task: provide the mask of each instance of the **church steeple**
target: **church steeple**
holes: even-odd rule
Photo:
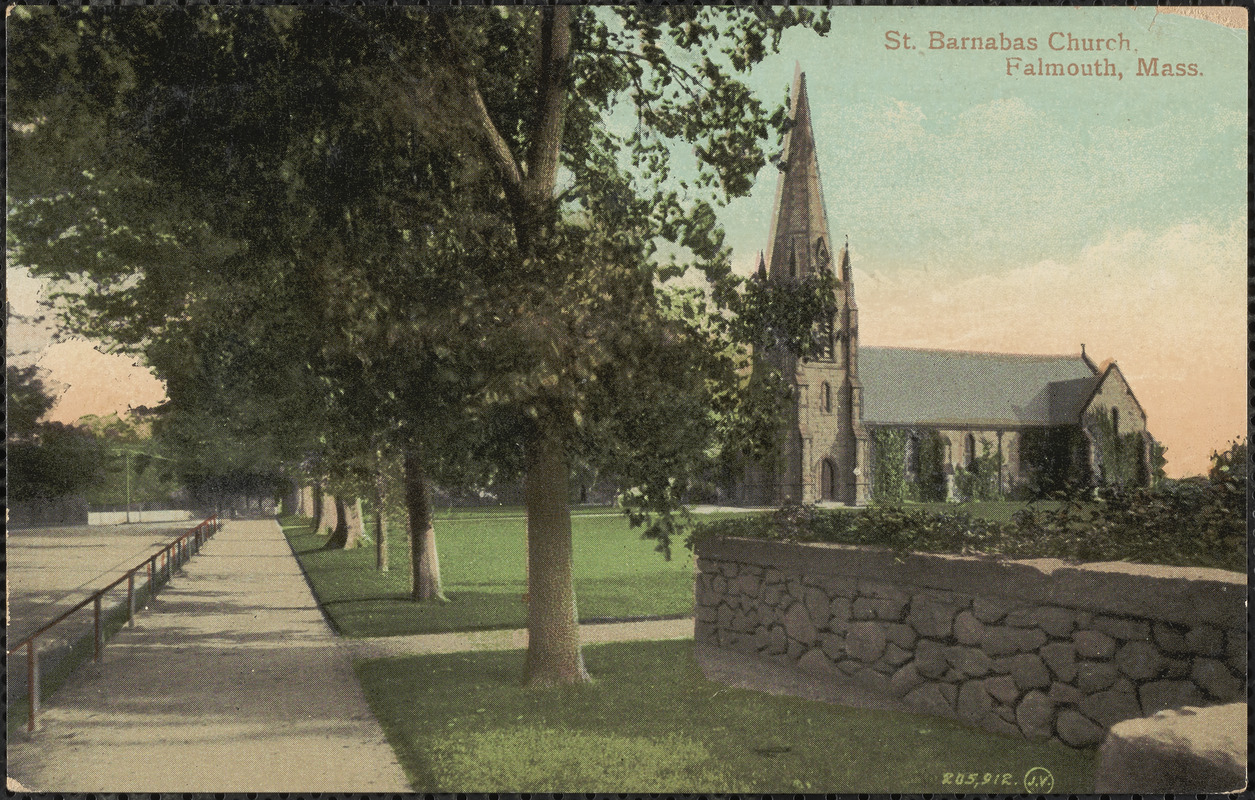
[[[767,259],[769,275],[773,278],[803,277],[826,267],[831,248],[805,77],[798,66],[792,87],[790,117],[793,125],[786,135],[784,150],[780,158],[781,173],[779,177]]]

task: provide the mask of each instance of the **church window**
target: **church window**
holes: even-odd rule
[[[824,413],[832,413],[832,396],[831,387],[828,382],[824,382],[821,389],[822,397],[822,409]]]
[[[976,446],[974,434],[968,433],[965,439],[965,466],[969,469],[974,467],[976,460]]]
[[[796,252],[795,248],[790,248],[789,271],[790,278],[795,279],[798,277],[798,272]]]
[[[830,361],[834,360],[834,354],[835,350],[834,346],[833,323],[830,318],[826,318],[817,323],[817,330],[815,336],[815,343],[818,354],[818,359],[823,360]]]
[[[830,257],[823,236],[817,238],[816,247],[816,263],[820,272],[826,272],[830,262]]]
[[[1113,407],[1111,411],[1112,418],[1113,434],[1118,437],[1120,435],[1119,424],[1119,410]]]

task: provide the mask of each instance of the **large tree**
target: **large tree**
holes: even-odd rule
[[[40,377],[36,366],[18,367],[8,365],[6,369],[6,396],[7,496],[11,500],[51,499],[81,492],[104,481],[106,453],[95,435],[88,429],[45,420],[45,416],[55,403],[55,399]]]
[[[666,548],[671,513],[686,490],[738,446],[763,446],[780,398],[772,383],[749,377],[748,348],[766,336],[804,351],[812,321],[806,313],[772,321],[771,286],[747,284],[732,274],[715,213],[719,202],[746,192],[764,161],[765,140],[784,125],[783,105],[771,114],[738,77],[776,47],[785,28],[803,23],[823,33],[827,19],[802,9],[549,9],[229,10],[22,11],[11,40],[22,178],[17,184],[25,219],[21,241],[28,263],[65,279],[86,268],[93,280],[74,301],[100,332],[134,344],[156,340],[222,283],[291,296],[336,366],[317,372],[334,392],[369,386],[362,423],[405,451],[406,470],[472,482],[491,476],[524,476],[529,560],[528,683],[544,685],[584,680],[572,578],[569,477],[577,459],[630,488],[624,498],[638,520],[659,513],[649,529]],[[98,255],[120,225],[132,252]],[[430,511],[422,493],[408,493],[412,526]],[[670,281],[691,270],[703,280],[697,290],[673,290]],[[81,244],[79,262],[49,252]],[[686,181],[671,174],[676,159],[689,160]],[[59,72],[69,84],[36,85]]]

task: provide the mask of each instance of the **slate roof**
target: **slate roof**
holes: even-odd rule
[[[858,353],[858,375],[863,387],[863,417],[867,424],[898,424],[1006,426],[1072,424],[1078,421],[1081,409],[1101,379],[1082,356],[1050,356],[984,353],[905,348],[861,347]]]

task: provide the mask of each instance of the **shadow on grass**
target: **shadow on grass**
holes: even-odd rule
[[[947,792],[946,774],[977,772],[1012,776],[1005,791],[1017,792],[1026,773],[1037,766],[1051,771],[1057,793],[1092,792],[1094,753],[1001,736],[954,721],[904,712],[873,711],[728,687],[705,679],[697,665],[691,641],[667,641],[585,646],[585,659],[594,683],[541,690],[522,687],[524,655],[521,651],[485,652],[365,660],[356,665],[365,693],[417,792],[566,792]]]

